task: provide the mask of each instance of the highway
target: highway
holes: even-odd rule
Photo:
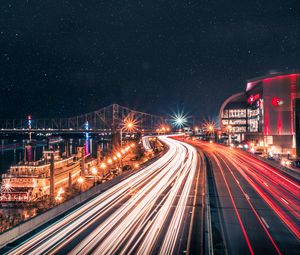
[[[150,165],[145,167],[86,203],[62,218],[40,231],[6,252],[6,254],[101,254],[181,254],[186,252],[191,241],[191,217],[196,194],[195,183],[199,171],[199,159],[196,149],[191,146],[164,136],[158,138],[169,147],[168,151],[160,158]]]
[[[213,237],[213,248],[214,254],[299,254],[300,248],[300,210],[299,206],[300,196],[300,183],[275,169],[239,150],[215,144],[194,140],[185,140],[205,153],[211,213],[211,218]]]

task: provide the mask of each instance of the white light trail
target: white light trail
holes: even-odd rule
[[[186,208],[198,162],[196,150],[191,146],[164,136],[158,138],[170,148],[167,152],[155,162],[127,178],[85,204],[71,213],[40,232],[13,250],[8,254],[52,254],[57,252],[71,240],[75,238],[93,224],[100,224],[90,233],[72,250],[69,254],[86,254],[91,252],[95,254],[112,254],[116,253],[125,254],[132,252],[141,254],[152,253],[156,247],[163,254],[171,253],[176,249],[179,234],[182,229],[184,215],[189,212]],[[110,214],[101,222],[97,223],[101,217]],[[159,240],[163,240],[161,244],[157,247]]]

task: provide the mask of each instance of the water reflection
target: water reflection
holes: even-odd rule
[[[29,145],[26,140],[16,140],[2,139],[0,143],[0,174],[5,173],[11,165],[17,164],[18,162],[26,160],[29,161],[34,161],[40,159],[42,155],[43,150],[49,149],[48,142],[45,140],[40,140],[33,143]],[[52,143],[51,145],[54,149],[59,150],[62,154],[69,155],[73,154],[77,152],[77,147],[82,146],[84,147],[86,155],[91,154],[91,156],[96,157],[97,144],[100,143],[102,153],[105,154],[109,151],[111,147],[110,143],[104,143],[99,139],[92,138],[88,133],[84,137],[84,139],[74,138],[70,138],[62,140],[57,143]]]

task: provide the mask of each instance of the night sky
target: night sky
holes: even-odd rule
[[[30,113],[34,117],[71,116],[95,110],[114,103],[153,113],[168,114],[177,109],[185,111],[198,117],[207,116],[211,118],[217,115],[220,105],[224,99],[234,93],[245,89],[245,80],[275,71],[286,71],[300,68],[300,49],[299,38],[300,16],[299,1],[275,0],[248,1],[210,0],[201,1],[165,0],[119,0],[100,1],[28,0],[9,1],[1,0],[0,8],[0,118],[23,117]]]

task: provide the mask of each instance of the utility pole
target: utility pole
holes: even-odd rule
[[[99,143],[97,145],[97,169],[100,169],[101,161],[101,147]]]
[[[50,198],[51,204],[54,200],[54,184],[55,186],[54,181],[54,152],[53,150],[50,154]]]
[[[69,172],[68,177],[68,188],[71,189],[72,185],[72,176],[71,172]]]
[[[84,147],[81,147],[81,176],[85,176],[85,152]]]

